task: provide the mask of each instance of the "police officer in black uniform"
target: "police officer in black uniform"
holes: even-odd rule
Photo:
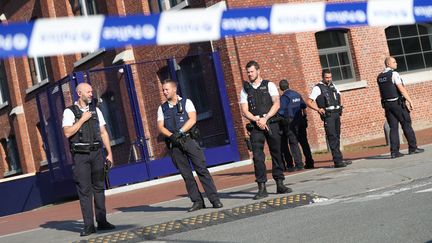
[[[96,232],[94,225],[93,212],[93,196],[94,198],[95,213],[97,224],[97,230],[108,230],[116,228],[106,220],[106,214],[104,188],[104,181],[105,175],[104,168],[106,160],[112,162],[112,157],[109,136],[105,127],[105,121],[101,112],[92,101],[92,87],[86,83],[81,83],[76,87],[76,91],[79,97],[78,101],[73,105],[65,109],[63,115],[63,128],[64,134],[69,140],[74,162],[73,171],[78,193],[82,213],[84,222],[84,227],[80,235],[86,236]],[[103,157],[102,145],[104,145],[107,153],[106,158]]]
[[[340,124],[341,126],[340,118],[343,108],[341,102],[341,98],[340,93],[332,82],[332,75],[330,70],[322,70],[322,81],[317,84],[313,88],[308,100],[306,102],[307,106],[316,111],[320,114],[321,118],[324,122],[324,126],[327,139],[332,155],[334,164],[336,168],[345,167],[353,162],[343,159],[343,156],[340,150]]]
[[[400,146],[398,126],[399,122],[408,142],[409,154],[421,153],[425,150],[417,147],[415,132],[412,127],[410,113],[413,109],[413,103],[398,72],[394,71],[397,67],[397,63],[394,57],[387,57],[385,60],[385,65],[386,67],[383,72],[379,74],[377,78],[378,86],[380,91],[382,107],[385,109],[385,115],[390,128],[390,146],[391,158],[395,158],[403,156],[403,154],[399,152]]]
[[[175,81],[168,79],[162,82],[163,92],[167,101],[160,106],[158,110],[158,130],[165,136],[170,155],[174,164],[181,174],[185,182],[187,191],[190,198],[193,203],[192,207],[188,211],[190,212],[205,208],[204,201],[193,175],[189,160],[191,161],[208,198],[214,208],[222,208],[223,204],[221,202],[211,175],[206,167],[204,154],[196,140],[198,136],[198,131],[195,126],[196,122],[196,110],[191,100],[187,99],[183,99],[177,95],[177,85]]]
[[[311,152],[306,133],[303,129],[306,130],[307,125],[306,114],[306,110],[307,106],[299,93],[289,88],[289,84],[287,80],[284,79],[279,82],[279,86],[283,93],[280,99],[280,104],[279,115],[284,118],[281,123],[283,133],[281,147],[282,154],[288,153],[288,145],[295,163],[295,168],[292,162],[288,164],[288,171],[302,170],[304,168],[314,168],[314,163]],[[306,166],[303,166],[302,160],[298,144],[302,145],[303,154],[306,156]]]
[[[256,181],[258,184],[258,193],[253,197],[256,200],[269,196],[266,189],[266,181],[267,181],[265,160],[264,147],[264,142],[267,141],[272,159],[272,175],[276,183],[277,188],[276,193],[288,193],[293,191],[283,184],[284,177],[283,170],[284,166],[281,159],[281,153],[280,149],[281,139],[279,124],[279,120],[275,116],[279,108],[279,94],[276,85],[272,82],[262,79],[260,75],[260,67],[256,61],[249,61],[246,66],[249,82],[245,81],[243,84],[243,88],[240,94],[240,104],[243,115],[251,122],[248,126],[251,127],[250,132]]]

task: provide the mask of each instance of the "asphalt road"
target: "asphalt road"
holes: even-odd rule
[[[334,199],[296,208],[292,208],[201,229],[164,237],[158,242],[302,242],[427,242],[432,240],[432,178],[425,178],[371,192]]]

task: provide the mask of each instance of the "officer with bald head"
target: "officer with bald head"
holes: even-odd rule
[[[405,136],[408,142],[408,154],[414,154],[423,152],[425,150],[417,147],[416,138],[412,125],[412,121],[409,113],[414,110],[414,105],[412,100],[405,87],[404,81],[403,81],[398,72],[394,71],[397,69],[397,63],[395,58],[390,56],[385,59],[385,70],[377,76],[377,81],[380,93],[382,106],[385,111],[385,116],[390,128],[390,150],[392,159],[404,156],[399,150],[400,146],[399,133],[398,128],[400,123]]]

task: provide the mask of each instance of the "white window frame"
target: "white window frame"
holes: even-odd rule
[[[178,10],[183,9],[189,6],[189,1],[191,0],[175,0],[180,2],[174,5],[171,5],[171,0],[156,0],[157,4],[158,4],[159,12],[161,12],[169,10]]]
[[[31,58],[33,61],[36,74],[36,79],[38,80],[33,80],[33,74],[32,77],[32,85],[35,86],[39,85],[43,83],[47,83],[49,80],[48,76],[48,72],[46,64],[46,60],[45,57],[31,57]],[[42,58],[44,63],[43,67],[44,67],[46,75],[46,78],[42,79],[41,75],[42,71],[40,68],[40,65],[39,58]],[[30,61],[29,63],[29,68],[30,66]]]
[[[96,3],[96,1],[94,0],[91,1],[92,6],[91,6],[93,10],[96,13],[92,14],[89,14],[88,11],[89,8],[88,3],[86,0],[79,0],[80,8],[82,16],[97,15],[98,13]]]
[[[423,24],[411,24],[413,25],[411,26],[416,28],[417,35],[413,36],[402,36],[401,32],[400,31],[400,26],[402,25],[393,25],[386,28],[386,29],[392,27],[397,27],[399,33],[398,37],[389,38],[388,39],[386,35],[387,46],[390,52],[390,50],[388,42],[391,41],[398,40],[401,42],[402,54],[397,54],[393,55],[390,53],[391,55],[397,59],[402,57],[404,60],[406,66],[405,66],[407,70],[401,71],[399,72],[404,73],[413,73],[418,72],[427,71],[432,69],[431,67],[426,67],[425,52],[426,53],[431,53],[432,51],[430,50],[426,50],[428,51],[423,50],[423,46],[421,40],[419,43],[421,50],[418,52],[410,53],[406,53],[407,48],[405,48],[405,46],[402,40],[415,37],[418,38],[429,36],[432,38],[432,34],[420,34],[419,31],[419,26],[422,26],[428,28],[432,28],[432,23],[425,23]],[[416,55],[417,54],[421,54],[423,62],[425,66],[424,68],[410,69],[408,68],[407,57],[408,56],[412,55]],[[432,41],[430,44],[432,45]]]
[[[0,61],[0,73],[1,71],[0,78],[0,108],[4,106],[1,106],[7,103],[7,98],[6,91],[7,93],[7,88],[6,84],[7,84],[6,74],[4,71],[4,65],[3,61]]]
[[[335,81],[333,81],[340,84],[342,83],[346,83],[355,82],[356,80],[355,70],[354,68],[352,56],[350,46],[350,44],[348,40],[348,31],[346,30],[328,30],[325,32],[329,32],[334,31],[343,33],[346,45],[345,46],[341,46],[322,49],[318,49],[318,54],[319,56],[324,55],[326,56],[330,54],[338,54],[342,52],[346,52],[348,56],[349,64],[350,69],[352,74],[352,78],[348,79],[344,79]],[[326,69],[331,70],[332,66],[331,68],[330,66],[326,68],[322,68],[323,70]],[[338,60],[339,64],[340,64],[339,57],[339,55],[337,55]],[[323,65],[320,62],[321,66]],[[342,67],[339,65],[339,66],[336,67]],[[327,62],[329,64],[328,59]]]

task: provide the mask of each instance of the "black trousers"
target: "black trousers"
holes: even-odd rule
[[[281,136],[280,132],[279,123],[273,123],[268,125],[271,130],[271,136],[268,132],[258,129],[259,128],[254,129],[250,132],[250,136],[252,147],[254,167],[255,172],[256,182],[263,183],[267,181],[265,160],[264,145],[265,141],[267,141],[270,152],[272,159],[272,175],[275,180],[284,180],[284,176],[283,171],[284,166],[281,157]]]
[[[324,126],[327,139],[332,154],[333,160],[335,164],[341,163],[343,160],[343,156],[340,150],[340,132],[341,132],[340,128],[341,124],[340,119],[340,113],[335,112],[333,113],[327,113],[325,118],[324,119]]]
[[[281,148],[282,155],[290,154],[292,157],[291,161],[289,161],[285,160],[286,163],[288,168],[292,168],[294,166],[293,164],[293,160],[294,162],[296,167],[303,167],[302,158],[299,146],[299,142],[298,135],[299,125],[298,121],[293,121],[290,123],[282,123],[281,126],[282,133]],[[289,152],[288,149],[288,144],[289,146]],[[282,156],[285,157],[286,159],[286,156]]]
[[[204,154],[202,150],[196,141],[188,137],[187,137],[185,141],[184,150],[177,147],[174,147],[168,151],[170,151],[170,155],[175,166],[178,169],[184,180],[188,194],[192,202],[203,202],[203,199],[196,182],[192,172],[192,168],[189,162],[189,159],[193,166],[204,189],[207,197],[211,203],[216,202],[220,200],[213,180],[206,166]]]
[[[412,127],[412,123],[410,115],[408,110],[404,107],[397,101],[390,102],[385,102],[384,106],[386,118],[390,128],[390,150],[393,155],[399,152],[400,147],[399,132],[398,128],[400,123],[404,134],[408,142],[409,151],[413,151],[417,148],[416,139],[414,131]]]
[[[312,154],[309,143],[308,144],[307,130],[308,124],[306,118],[302,118],[301,122],[299,124],[297,132],[297,137],[302,149],[303,153],[303,154],[305,157],[305,164],[308,165],[312,165],[314,164],[314,160],[313,159]]]
[[[106,214],[104,189],[104,160],[101,148],[96,151],[92,151],[89,153],[74,153],[73,156],[74,164],[73,168],[74,178],[78,193],[82,215],[83,215],[84,225],[87,226],[94,225],[93,206],[93,198],[94,201],[96,221],[101,222],[106,221]]]

